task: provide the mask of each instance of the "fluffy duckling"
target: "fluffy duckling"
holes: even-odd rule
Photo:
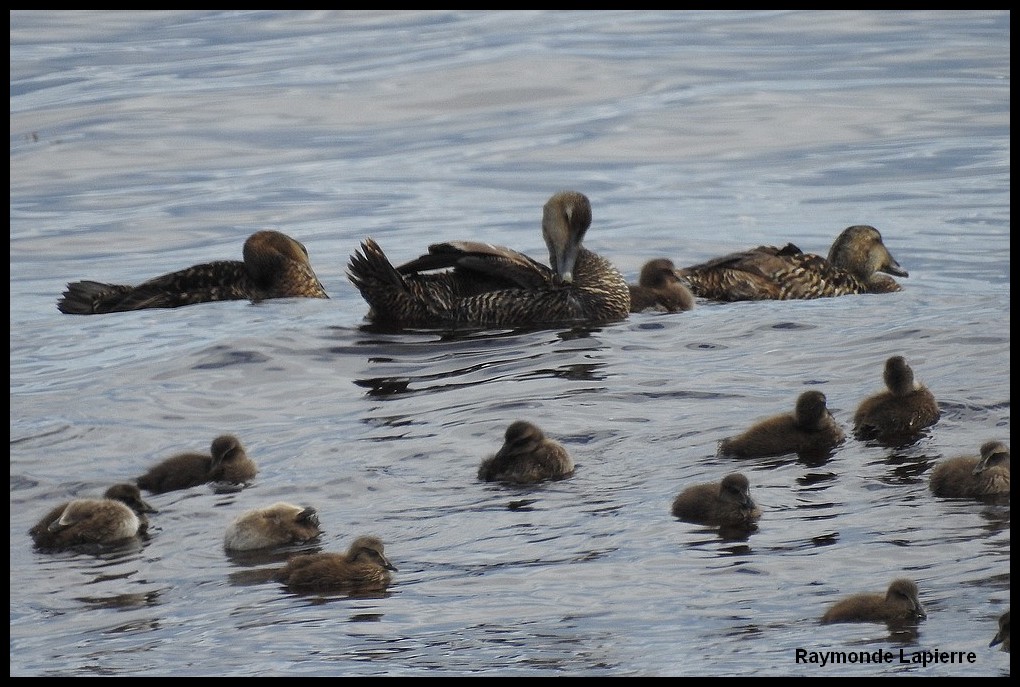
[[[153,493],[164,493],[170,491],[185,489],[210,482],[227,482],[235,484],[242,484],[251,480],[258,472],[256,465],[247,455],[239,439],[231,435],[221,435],[212,441],[210,455],[198,453],[183,453],[172,456],[154,466],[136,480],[139,487]]]
[[[721,453],[738,457],[764,457],[790,453],[807,454],[816,454],[830,451],[844,440],[845,434],[826,406],[826,397],[820,390],[810,390],[802,393],[798,398],[794,412],[774,416],[758,422],[742,433],[722,440],[719,447]]]
[[[568,476],[574,472],[574,463],[563,445],[545,436],[541,429],[527,421],[516,421],[506,429],[504,444],[496,454],[484,460],[480,466],[478,473],[478,478],[485,481],[496,481],[520,484],[529,484],[548,479],[560,479]]]
[[[904,623],[927,617],[923,607],[918,597],[918,587],[912,580],[901,578],[893,581],[884,595],[864,593],[847,597],[837,602],[826,611],[822,618],[822,623],[869,622]]]
[[[287,563],[277,574],[277,580],[295,592],[325,592],[341,590],[364,591],[383,591],[392,581],[391,571],[397,570],[385,556],[383,542],[378,537],[362,536],[355,540],[346,553],[323,552],[297,555],[290,558]]]
[[[947,460],[937,465],[931,474],[930,489],[937,496],[955,498],[978,498],[1001,495],[1008,495],[1010,491],[1010,450],[1004,443],[997,441],[988,441],[981,446],[979,456],[961,456]]]
[[[156,277],[136,286],[102,283],[88,280],[70,283],[57,305],[62,313],[83,315],[129,311],[153,308],[174,308],[198,303],[226,300],[251,300],[255,302],[268,299],[294,297],[329,298],[311,267],[306,247],[298,241],[278,231],[259,231],[248,237],[243,248],[243,261],[220,261],[201,264]]]
[[[884,443],[894,443],[914,438],[925,428],[936,424],[940,417],[940,409],[934,396],[928,388],[915,380],[914,372],[903,356],[891,356],[886,362],[883,376],[887,389],[867,398],[858,406],[854,418],[854,435],[861,440],[876,439]]]
[[[666,257],[647,261],[641,269],[638,284],[628,284],[631,301],[630,310],[634,313],[646,311],[675,313],[694,309],[694,295],[677,275],[674,263]]]
[[[998,618],[998,632],[988,646],[992,647],[1001,644],[1001,650],[1010,653],[1010,612],[1008,609]]]
[[[317,512],[315,508],[299,506],[284,502],[278,502],[264,508],[250,510],[237,516],[227,527],[224,538],[224,545],[227,550],[244,551],[275,547],[293,543],[302,543],[312,540],[321,534]]]
[[[108,488],[101,499],[78,499],[60,504],[47,513],[29,532],[39,548],[64,548],[78,545],[115,543],[147,533],[148,521],[146,514],[157,511],[144,501],[137,486],[125,483],[114,485]]]
[[[739,473],[726,475],[720,482],[693,485],[683,490],[674,500],[672,506],[672,514],[679,519],[690,522],[713,526],[752,528],[761,516],[761,512],[749,492],[750,485],[747,477]]]

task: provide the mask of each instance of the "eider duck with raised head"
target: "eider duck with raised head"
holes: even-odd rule
[[[855,225],[844,230],[832,244],[827,258],[804,252],[790,242],[783,247],[763,246],[719,257],[703,263],[683,268],[677,271],[697,297],[720,301],[811,299],[855,294],[896,292],[903,289],[896,281],[882,273],[903,277],[909,276],[887,249],[878,230],[869,225]]]
[[[173,308],[205,302],[232,300],[250,300],[254,302],[270,299],[296,297],[329,298],[311,267],[308,254],[303,244],[283,233],[268,230],[254,233],[246,241],[243,248],[243,261],[219,261],[200,264],[156,277],[136,286],[96,282],[87,280],[69,283],[57,306],[62,313],[84,315],[158,308]]]
[[[127,483],[112,485],[101,498],[82,498],[63,503],[50,510],[29,532],[38,547],[44,549],[59,549],[84,545],[101,545],[114,544],[147,534],[148,526],[147,513],[157,512],[142,497],[137,486]]]
[[[348,276],[370,306],[369,319],[379,325],[397,328],[445,328],[540,327],[579,324],[602,324],[626,319],[631,308],[628,286],[620,272],[607,260],[581,245],[593,219],[589,199],[579,192],[565,191],[554,194],[544,206],[542,226],[544,239],[549,251],[550,267],[514,250],[481,242],[453,241],[429,245],[428,253],[395,268],[374,239],[366,239],[350,259]]]

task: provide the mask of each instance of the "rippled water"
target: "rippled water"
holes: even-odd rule
[[[11,675],[520,675],[1005,675],[1010,656],[987,646],[1010,596],[1010,506],[932,498],[926,480],[935,462],[1010,435],[1010,17],[1008,12],[11,12]],[[539,213],[549,194],[564,187],[588,194],[596,216],[586,245],[612,259],[631,280],[651,256],[690,264],[740,247],[789,241],[821,254],[845,225],[874,223],[909,274],[903,293],[796,302],[708,304],[677,315],[644,314],[594,330],[382,334],[363,327],[367,307],[343,274],[349,254],[370,235],[397,261],[409,260],[435,239],[480,239],[512,246],[543,258]],[[230,495],[199,488],[154,497],[153,538],[136,548],[99,555],[36,552],[26,532],[55,501],[100,492],[174,452],[203,449],[224,431],[239,435],[262,470],[253,487]],[[68,281],[85,278],[131,283],[199,262],[238,258],[245,236],[268,226],[303,240],[331,299],[237,302],[89,317],[61,316],[54,303]],[[716,442],[767,415],[787,411],[804,387],[819,387],[844,425],[861,399],[880,389],[882,364],[901,353],[941,401],[943,419],[914,445],[892,448],[849,440],[826,461],[728,459],[715,456]],[[263,577],[281,558],[229,558],[222,549],[223,528],[237,512],[283,499],[319,508],[325,550],[342,550],[357,534],[379,534],[399,572],[382,598],[294,596]],[[567,446],[578,465],[574,478],[532,488],[510,488],[477,482],[476,466],[499,447],[507,423],[530,418]],[[759,530],[737,540],[672,518],[669,503],[683,486],[737,470],[747,473],[764,512]],[[875,625],[818,625],[823,609],[846,593],[881,590],[898,575],[916,578],[929,616],[910,634]],[[795,662],[796,651],[974,651],[975,663],[817,666]]]

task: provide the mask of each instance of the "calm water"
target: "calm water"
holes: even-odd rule
[[[1008,675],[1009,655],[987,646],[1010,599],[1010,506],[933,499],[926,478],[936,462],[1010,435],[1010,17],[1007,12],[883,13],[801,12],[357,12],[207,12],[83,13],[11,12],[11,367],[10,672],[12,676],[269,675],[680,675]],[[586,242],[634,280],[643,261],[663,255],[685,265],[749,245],[790,242],[823,255],[842,227],[874,223],[909,275],[900,294],[782,303],[708,304],[678,315],[643,314],[598,330],[381,335],[363,328],[366,305],[344,276],[348,256],[367,235],[402,262],[436,239],[482,239],[545,257],[539,228],[542,203],[563,187],[587,193],[596,217]],[[304,242],[331,300],[236,302],[90,317],[61,316],[54,303],[68,281],[84,278],[130,283],[203,261],[239,258],[242,241],[259,227],[281,229]],[[54,502],[97,493],[179,450],[203,450],[224,431],[239,435],[262,470],[253,487],[232,495],[201,488],[154,497],[153,537],[137,548],[100,555],[36,552],[26,531]],[[942,403],[943,419],[914,445],[892,448],[849,440],[826,462],[720,459],[715,444],[764,416],[787,411],[805,387],[821,388],[846,426],[859,400],[880,389],[882,364],[892,354],[903,354]],[[298,597],[259,577],[281,558],[236,559],[222,551],[222,530],[237,512],[283,499],[319,508],[325,550],[342,550],[357,534],[379,534],[399,572],[383,598]],[[479,483],[474,472],[515,419],[530,419],[567,445],[579,467],[572,479],[524,490]],[[759,530],[738,541],[672,518],[669,504],[683,486],[744,471],[765,513]],[[845,593],[882,590],[898,575],[916,578],[929,616],[914,633],[894,634],[879,625],[818,625],[825,608]],[[817,666],[796,663],[796,651],[974,651],[974,664]]]

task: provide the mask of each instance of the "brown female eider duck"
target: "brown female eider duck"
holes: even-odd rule
[[[693,485],[683,490],[672,503],[672,514],[679,519],[689,522],[714,526],[753,528],[761,516],[761,511],[751,496],[749,480],[743,474],[734,473],[726,476],[719,482]]]
[[[741,434],[723,439],[719,447],[720,453],[739,457],[764,457],[791,453],[815,455],[831,451],[845,439],[845,433],[827,408],[825,395],[816,389],[802,392],[798,398],[794,412],[770,417],[755,424]]]
[[[837,237],[826,258],[804,252],[790,242],[785,247],[763,246],[731,254],[678,270],[679,277],[683,278],[696,296],[719,301],[808,299],[867,293],[888,293],[902,290],[901,286],[891,278],[877,273],[882,272],[902,277],[909,276],[887,249],[878,230],[868,225],[856,225],[847,228]]]
[[[153,493],[161,493],[184,489],[211,482],[223,482],[237,484],[243,484],[251,480],[258,472],[256,465],[247,455],[239,439],[231,435],[221,435],[213,440],[209,454],[193,453],[183,453],[172,456],[157,464],[136,480],[139,487]]]
[[[254,233],[246,241],[243,248],[243,261],[220,261],[202,264],[156,277],[136,286],[84,281],[70,283],[57,305],[60,312],[81,315],[130,311],[153,308],[173,308],[205,302],[229,300],[250,300],[256,302],[269,299],[294,297],[329,298],[311,267],[307,251],[303,244],[283,233],[268,230]]]
[[[940,409],[934,396],[928,388],[915,380],[914,372],[903,356],[889,357],[885,364],[883,376],[887,389],[869,397],[860,403],[854,415],[854,435],[861,440],[875,439],[884,443],[896,443],[915,439],[922,430],[937,423],[940,418]]]
[[[377,324],[400,328],[493,327],[534,327],[573,324],[602,324],[626,319],[630,310],[629,290],[625,279],[609,261],[583,247],[582,241],[593,219],[589,199],[579,192],[567,191],[554,194],[544,206],[542,226],[551,268],[511,249],[480,242],[454,241],[430,245],[428,253],[395,269],[375,241],[366,239],[350,259],[348,276],[370,306],[369,318]]]
[[[825,624],[846,622],[905,623],[928,617],[918,597],[918,587],[912,580],[900,578],[893,581],[885,594],[865,593],[847,597],[835,603],[824,613],[821,622]]]
[[[484,460],[479,468],[478,478],[485,481],[496,481],[520,484],[528,484],[550,479],[561,479],[573,473],[575,464],[563,445],[545,436],[541,429],[531,423],[524,421],[517,421],[507,426],[504,443],[496,454]]]
[[[316,508],[298,506],[284,502],[277,502],[267,507],[250,510],[237,516],[227,527],[224,537],[224,545],[227,550],[242,551],[269,548],[295,543],[305,543],[317,537],[321,534]]]
[[[147,533],[148,521],[146,513],[157,512],[143,500],[137,486],[125,483],[114,485],[108,488],[101,499],[77,499],[60,504],[44,516],[29,532],[39,548],[63,548],[80,545],[95,544],[112,544]]]
[[[982,498],[1010,494],[1010,450],[1004,443],[997,441],[989,441],[980,446],[980,456],[960,456],[945,461],[937,465],[930,476],[930,488],[934,495],[942,497],[959,498]]]
[[[392,581],[391,571],[397,570],[385,556],[383,542],[377,537],[362,536],[355,540],[346,553],[320,552],[293,556],[277,574],[276,579],[295,592],[324,592],[344,590],[359,591],[383,591]]]
[[[674,263],[665,257],[648,261],[643,265],[637,284],[628,284],[631,301],[630,310],[635,313],[648,311],[673,313],[691,310],[694,306],[694,295],[677,275]]]

